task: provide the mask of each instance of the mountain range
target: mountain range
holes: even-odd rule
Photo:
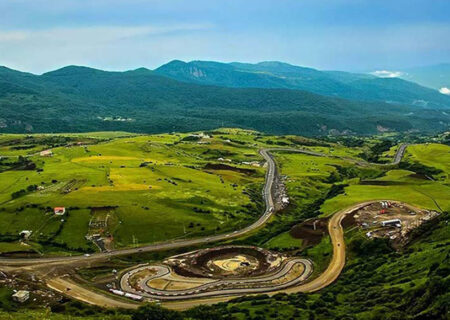
[[[279,62],[263,62],[255,64],[235,63],[223,63],[204,61],[183,62],[175,60],[156,69],[155,73],[173,78],[177,80],[202,84],[241,88],[245,87],[298,89],[312,92],[318,94],[349,99],[367,101],[382,101],[388,103],[414,105],[433,108],[449,107],[450,98],[441,94],[435,90],[398,78],[384,78],[373,76],[369,74],[363,74],[335,71],[320,71],[315,69],[296,66]]]
[[[206,130],[222,126],[251,128],[269,133],[315,135],[338,134],[370,134],[388,131],[415,131],[432,132],[448,130],[450,119],[450,97],[436,91],[402,79],[382,79],[370,75],[331,71],[322,71],[276,62],[266,62],[255,64],[206,62],[198,61],[189,62],[173,61],[153,71],[143,68],[122,72],[111,72],[84,67],[70,66],[40,75],[21,72],[0,66],[0,132],[73,132],[103,130],[119,130],[150,133],[161,132]]]

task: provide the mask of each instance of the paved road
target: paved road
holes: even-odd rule
[[[265,200],[266,206],[264,213],[259,219],[252,224],[242,229],[233,232],[204,238],[173,241],[150,245],[138,248],[116,250],[104,253],[96,253],[89,256],[82,256],[43,258],[20,259],[6,258],[0,258],[0,266],[29,266],[36,265],[40,266],[59,265],[69,265],[75,262],[92,262],[115,256],[128,255],[141,252],[159,251],[203,244],[239,237],[264,225],[270,218],[274,211],[274,205],[271,191],[275,177],[276,167],[270,151],[274,151],[278,150],[303,153],[316,156],[328,156],[328,155],[307,150],[282,148],[278,149],[261,149],[260,153],[268,163],[268,169],[266,173],[266,180],[263,192],[263,196]],[[345,265],[345,248],[343,236],[343,230],[340,223],[344,216],[349,212],[360,206],[364,206],[367,202],[336,213],[330,220],[329,227],[330,235],[333,245],[333,258],[327,270],[317,278],[309,283],[284,289],[283,292],[306,292],[317,291],[335,281]],[[58,291],[63,292],[67,295],[77,298],[81,293],[76,290],[65,291],[61,289],[64,283],[69,288],[76,288],[83,292],[83,296],[89,290],[62,278],[56,278],[58,287],[53,280],[53,288]],[[199,300],[196,304],[193,300],[176,302],[171,302],[166,306],[178,309],[187,308],[197,304],[213,303],[230,299],[226,297],[213,297],[206,300]],[[101,295],[100,300],[105,301],[102,305],[123,307],[127,307],[126,303],[114,304],[115,299]],[[407,145],[403,144],[399,148],[391,164],[398,164],[403,156]],[[128,307],[135,308],[135,304],[129,302]],[[98,298],[99,294],[92,292],[92,296]],[[90,303],[95,303],[99,300],[92,299]],[[80,299],[89,303],[89,299]],[[279,291],[271,291],[272,293],[280,292]],[[48,281],[51,287],[51,282]]]
[[[266,290],[265,294],[272,295],[279,293],[293,293],[302,292],[306,293],[315,292],[333,283],[339,276],[345,265],[346,255],[344,239],[344,231],[341,224],[342,220],[347,214],[376,201],[369,201],[355,205],[335,213],[331,218],[328,225],[328,229],[333,247],[333,256],[326,270],[318,277],[309,282],[299,281],[301,283],[297,285],[293,285],[277,290]],[[193,297],[195,299],[180,301],[165,301],[161,304],[167,308],[179,310],[184,310],[198,305],[207,304],[212,304],[227,301],[233,298],[233,296],[220,296],[204,299]]]
[[[276,166],[273,157],[269,151],[285,151],[301,153],[316,156],[326,157],[330,155],[308,150],[283,148],[271,148],[269,149],[261,149],[260,153],[268,164],[268,169],[266,173],[265,184],[263,191],[263,197],[265,201],[266,207],[264,212],[256,222],[242,229],[229,233],[202,238],[164,242],[154,244],[137,248],[123,249],[97,253],[87,256],[52,257],[32,258],[0,258],[0,265],[26,265],[48,263],[56,264],[60,262],[64,263],[72,261],[85,261],[87,262],[101,260],[106,258],[133,254],[142,252],[163,251],[178,248],[216,242],[239,237],[264,225],[270,218],[274,211],[274,204],[271,192],[276,172]],[[407,145],[401,144],[391,164],[398,164],[403,156]]]
[[[295,257],[285,262],[277,272],[262,276],[253,278],[227,279],[222,279],[201,285],[191,289],[175,290],[170,291],[157,289],[148,286],[148,281],[154,279],[163,277],[173,271],[168,266],[162,265],[143,266],[126,273],[121,279],[121,286],[122,290],[158,300],[178,300],[219,296],[228,295],[241,295],[255,293],[264,293],[276,290],[281,290],[288,287],[293,286],[306,280],[312,272],[312,264],[309,260]],[[129,279],[133,274],[149,267],[155,269],[158,273],[144,278],[140,281],[140,286],[142,290],[138,291],[129,285]],[[301,265],[303,269],[302,275],[284,283],[276,285],[270,282],[286,277],[296,265]],[[251,285],[251,288],[246,287]]]
[[[275,176],[276,166],[272,156],[267,149],[261,149],[260,153],[268,163],[268,168],[266,173],[265,184],[263,191],[263,195],[266,205],[264,212],[256,222],[242,229],[233,232],[201,238],[163,242],[137,248],[122,249],[82,256],[56,257],[28,258],[0,258],[0,265],[16,265],[21,266],[26,265],[48,263],[54,264],[78,261],[83,261],[90,262],[112,257],[127,255],[144,252],[163,251],[178,248],[198,245],[226,240],[239,237],[264,225],[270,218],[274,211],[274,205],[271,192]]]
[[[401,144],[397,150],[396,155],[395,153],[394,159],[391,164],[391,165],[395,165],[399,164],[403,157],[405,152],[408,145],[409,144]]]

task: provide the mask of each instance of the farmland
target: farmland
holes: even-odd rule
[[[390,164],[399,146],[383,137],[361,139],[357,146],[348,147],[345,142],[320,140],[291,136],[271,136],[252,131],[235,129],[219,129],[211,132],[198,132],[190,134],[131,135],[123,133],[75,134],[61,135],[56,142],[45,136],[0,135],[2,153],[6,155],[0,162],[2,172],[0,218],[2,225],[0,250],[7,255],[34,252],[51,257],[55,255],[79,255],[79,259],[76,274],[91,283],[83,289],[88,293],[95,284],[97,292],[113,279],[111,272],[112,268],[129,270],[134,263],[153,262],[160,264],[163,258],[179,253],[169,249],[181,249],[183,242],[190,246],[205,247],[211,238],[222,235],[216,244],[259,246],[291,256],[306,258],[312,266],[310,279],[314,284],[331,264],[335,242],[327,231],[328,222],[335,213],[367,201],[389,199],[409,204],[418,208],[442,213],[449,210],[448,163],[449,146],[441,144],[410,144],[400,164]],[[256,221],[265,210],[261,195],[268,166],[259,153],[261,149],[269,150],[276,164],[277,174],[274,178],[275,198],[287,197],[288,201],[258,227],[246,232],[235,233]],[[360,263],[371,264],[372,260],[365,261],[366,246],[371,248],[364,231],[349,220],[345,224],[345,240],[349,245],[349,270],[357,269]],[[98,266],[85,266],[81,254],[112,250],[111,254],[117,255],[112,262],[98,262]],[[119,258],[120,249],[134,248],[132,252],[149,251],[165,243],[174,244],[158,254]],[[245,298],[241,304],[237,299],[228,304],[235,309],[221,309],[239,319],[242,308],[247,308],[254,317],[261,313],[260,308],[247,306]],[[422,270],[420,279],[400,287],[414,291],[427,281]],[[311,294],[301,303],[305,308],[319,303],[322,294]],[[377,238],[375,256],[389,254],[388,245]],[[426,249],[437,251],[446,240],[445,231],[436,231],[435,237],[439,246]],[[395,269],[414,258],[400,256],[399,262],[389,259],[388,264]],[[419,250],[427,244],[414,244],[410,248],[424,259],[428,257]],[[65,206],[67,213],[56,217],[53,207]],[[22,239],[17,235],[23,230],[33,231],[29,239]],[[429,259],[423,268],[428,270],[440,259]],[[290,302],[285,302],[287,316],[295,313]],[[279,296],[265,300],[272,306],[277,305]],[[35,147],[21,149],[32,138]],[[342,277],[350,282],[348,270],[344,269]],[[351,294],[341,294],[339,300],[350,299]],[[67,272],[61,259],[60,273]],[[206,239],[204,244],[188,240]],[[39,153],[44,150],[51,150],[51,155]],[[410,236],[414,240],[420,237],[420,233]],[[386,284],[390,290],[400,286]],[[299,148],[312,154],[298,153]],[[434,154],[439,154],[439,160],[433,161]],[[96,236],[104,240],[103,244],[96,241]],[[332,309],[337,314],[346,309]],[[234,237],[225,239],[226,232]],[[60,282],[62,287],[70,282]],[[84,275],[95,274],[94,278]],[[445,214],[438,217],[440,222]]]
[[[3,160],[4,169],[1,174],[0,189],[2,235],[5,239],[16,237],[21,230],[33,230],[29,243],[44,243],[49,246],[62,245],[70,251],[87,251],[95,249],[85,239],[93,208],[111,207],[117,223],[108,230],[114,238],[114,247],[124,247],[183,237],[214,233],[220,230],[228,230],[239,224],[249,224],[257,215],[251,197],[252,192],[258,194],[263,182],[264,169],[253,165],[241,165],[246,161],[260,161],[257,148],[251,148],[241,143],[225,142],[237,137],[231,133],[225,140],[220,138],[201,138],[205,143],[186,141],[187,134],[147,136],[138,136],[111,139],[111,136],[98,134],[94,135],[70,136],[70,144],[51,148],[53,156],[45,157],[35,153],[51,146],[37,146],[30,150],[22,150],[22,157],[37,166],[31,170],[8,169],[7,165],[17,160],[19,155],[16,151],[12,152],[7,145],[14,138],[15,146],[28,144],[25,136],[2,136],[2,152],[9,157]],[[52,215],[55,206],[65,206],[68,212],[62,219]],[[216,167],[210,164],[221,164],[226,162],[227,166]],[[244,141],[249,137],[239,134]],[[33,137],[34,141],[43,140]]]

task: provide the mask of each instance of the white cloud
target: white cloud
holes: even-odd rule
[[[445,87],[441,87],[443,88],[439,89],[439,91],[441,94],[450,95],[450,88]]]
[[[396,71],[380,70],[376,70],[378,71],[371,72],[372,75],[383,78],[395,78],[400,77],[404,74],[402,72]]]

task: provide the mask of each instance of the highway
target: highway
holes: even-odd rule
[[[274,205],[271,192],[275,176],[276,169],[276,165],[268,149],[263,149],[259,151],[268,164],[268,168],[266,172],[265,183],[263,190],[263,197],[265,201],[265,209],[262,215],[252,224],[242,229],[231,232],[202,238],[168,241],[140,247],[136,248],[122,249],[105,252],[96,253],[89,255],[77,256],[30,258],[0,258],[0,265],[6,265],[10,266],[15,265],[20,266],[36,264],[49,263],[54,264],[71,262],[76,261],[84,261],[89,262],[96,261],[107,258],[146,252],[162,251],[184,247],[193,246],[221,241],[239,237],[260,227],[268,221],[274,212]]]
[[[40,267],[56,266],[60,265],[65,266],[74,264],[80,265],[103,260],[113,257],[134,254],[144,252],[160,251],[184,247],[188,247],[230,239],[242,236],[262,226],[270,219],[274,212],[274,201],[272,195],[272,188],[276,172],[276,165],[270,151],[282,151],[297,152],[317,156],[330,156],[325,154],[299,149],[273,148],[271,149],[261,149],[260,154],[266,161],[268,165],[263,193],[266,206],[264,211],[260,218],[250,225],[242,229],[233,232],[201,238],[163,242],[137,248],[123,249],[89,255],[80,256],[29,258],[0,258],[0,271],[3,265],[5,270],[9,271],[16,267],[25,267],[29,270],[33,270],[33,266]],[[165,302],[164,306],[176,309],[185,309],[198,304],[213,303],[229,300],[235,294],[243,295],[267,292],[273,294],[280,292],[311,292],[319,290],[327,286],[337,279],[345,264],[345,246],[341,221],[346,214],[372,202],[374,201],[359,204],[335,213],[330,220],[328,228],[333,247],[333,254],[331,262],[325,272],[315,279],[307,283],[303,283],[311,272],[309,260],[297,258],[291,260],[304,265],[305,271],[301,277],[285,287],[259,288],[248,288],[244,290],[227,292],[222,291],[217,298],[218,293],[208,295],[210,291],[191,296],[196,300],[190,300]],[[49,287],[64,294],[88,303],[111,307],[136,308],[137,304],[124,302],[89,290],[63,277],[56,277],[45,281]],[[401,161],[407,146],[403,143],[398,149],[390,166],[397,164]],[[291,262],[291,267],[295,264]]]

